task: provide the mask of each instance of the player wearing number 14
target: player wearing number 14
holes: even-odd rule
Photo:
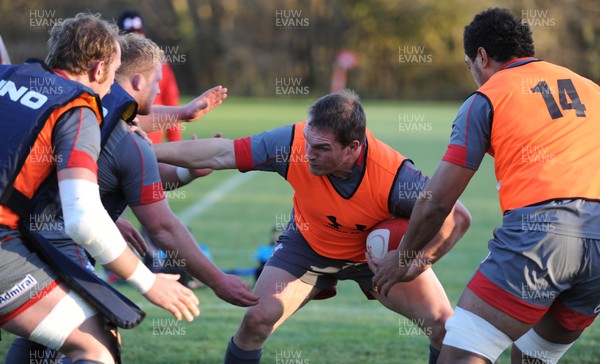
[[[597,167],[600,156],[600,87],[591,81],[565,68],[535,58],[531,31],[528,26],[505,9],[489,9],[475,16],[464,32],[465,61],[479,88],[463,104],[453,124],[450,143],[439,167],[423,192],[432,197],[416,203],[399,252],[400,256],[417,256],[466,187],[487,152],[493,157],[503,218],[502,226],[496,229],[488,245],[490,253],[482,262],[461,296],[454,314],[446,323],[447,331],[438,363],[474,363],[495,362],[502,352],[514,342],[512,363],[530,362],[534,358],[547,363],[556,363],[584,329],[592,323],[600,310],[600,233],[600,171]],[[406,280],[406,273],[392,260],[380,264],[373,281],[385,294],[387,286],[397,280]]]

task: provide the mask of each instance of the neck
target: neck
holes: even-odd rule
[[[98,93],[97,87],[97,83],[93,83],[91,82],[89,77],[86,73],[78,75],[69,72],[64,70],[62,70],[58,69],[54,71],[61,76],[66,76],[69,80],[75,81],[86,86],[91,89],[95,92]]]

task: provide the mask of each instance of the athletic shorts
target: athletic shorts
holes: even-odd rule
[[[37,302],[58,285],[58,276],[34,253],[25,246],[18,231],[2,229],[0,233],[0,326],[11,320],[30,306]]]
[[[504,218],[503,226],[494,231],[494,237],[488,244],[490,252],[467,286],[483,300],[496,308],[525,323],[536,324],[548,311],[564,327],[570,330],[582,330],[592,323],[600,310],[600,239],[597,233],[600,229],[600,203],[575,200],[580,202],[557,206],[530,207],[509,212]]]
[[[265,265],[282,269],[296,277],[305,283],[323,290],[313,299],[327,299],[336,295],[336,285],[338,280],[355,280],[369,300],[375,298],[369,293],[373,288],[372,280],[373,274],[366,262],[356,262],[332,259],[317,254],[305,240],[293,223],[293,218],[286,230],[280,237],[272,255]]]

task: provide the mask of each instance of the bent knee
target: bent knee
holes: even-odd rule
[[[452,316],[453,312],[449,306],[448,309],[441,310],[430,322],[430,326],[425,329],[428,335],[433,346],[437,348],[441,348],[443,340],[446,334],[446,330],[445,326],[448,319]]]
[[[278,318],[277,316],[267,310],[266,310],[261,307],[253,307],[248,309],[244,317],[243,321],[248,325],[253,327],[264,326],[273,326],[276,322]]]

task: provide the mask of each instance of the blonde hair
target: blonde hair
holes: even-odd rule
[[[50,37],[48,41],[49,51],[45,61],[49,67],[67,71],[76,75],[84,74],[92,69],[94,61],[105,61],[105,68],[111,62],[117,51],[116,44],[118,40],[118,29],[115,24],[102,20],[99,14],[91,14],[79,13],[73,18],[64,19],[61,23],[56,24],[50,31]]]
[[[151,40],[141,35],[133,33],[121,35],[119,41],[121,48],[121,65],[116,73],[116,78],[128,77],[135,74],[148,72],[154,69],[157,63],[162,64],[164,60],[164,52]]]

